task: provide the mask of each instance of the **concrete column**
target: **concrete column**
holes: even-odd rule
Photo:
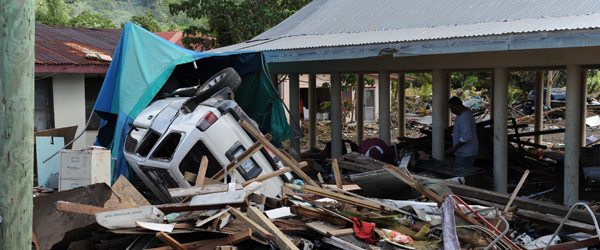
[[[331,111],[330,115],[331,125],[331,150],[332,158],[339,159],[342,155],[342,114],[342,108],[341,97],[342,93],[341,84],[341,75],[339,72],[331,73],[331,80],[330,78],[331,86]]]
[[[542,131],[543,123],[543,71],[535,71],[535,105],[534,107],[535,113],[534,130],[535,132]],[[542,144],[542,135],[534,135],[534,143],[538,144]]]
[[[446,80],[445,85],[446,83],[445,90],[446,92],[445,97],[446,95],[446,100],[444,101],[446,104],[451,97],[451,72],[446,72]],[[450,127],[452,124],[451,120],[452,116],[451,111],[450,113],[449,108],[446,108],[445,111],[444,116],[445,124],[445,128]]]
[[[83,129],[87,120],[85,106],[85,79],[84,74],[57,74],[53,76],[53,98],[55,127],[58,128],[77,125],[78,126],[76,134],[78,135],[83,132]],[[93,144],[93,142],[86,142],[86,138],[82,136],[73,143],[73,149],[80,149]]]
[[[356,116],[357,126],[356,130],[357,138],[357,144],[360,145],[364,140],[364,82],[364,74],[357,74],[356,102],[355,108],[356,110]]]
[[[445,117],[445,113],[447,108],[447,94],[446,90],[447,85],[445,81],[446,77],[443,70],[439,69],[434,69],[432,77],[433,84],[432,85],[433,98],[432,125],[432,154],[433,158],[440,160],[444,160],[444,152],[445,148],[444,141],[444,131],[446,122]]]
[[[397,120],[399,136],[404,137],[406,136],[406,116],[405,109],[406,111],[405,102],[405,83],[406,79],[405,77],[405,73],[399,73],[398,76],[398,81],[396,95],[398,106],[398,111]]]
[[[316,91],[316,74],[309,74],[309,79],[308,83],[309,87],[309,97],[308,102],[309,108],[309,148],[311,151],[316,149],[316,122],[317,124],[316,117],[317,110]]]
[[[379,94],[379,138],[384,141],[387,145],[391,145],[390,120],[390,71],[379,71]]]
[[[569,206],[572,205],[578,201],[579,171],[579,158],[581,142],[581,128],[580,124],[581,120],[581,107],[580,103],[581,93],[581,65],[567,65],[567,85],[565,129],[565,148],[564,171],[564,204]]]
[[[489,90],[490,94],[489,96],[490,100],[490,119],[494,119],[494,76],[494,72],[491,72],[490,75],[490,86]]]
[[[35,33],[34,0],[25,0],[23,1],[0,1],[0,7],[2,15],[0,19],[0,32],[2,36],[0,40],[0,99],[2,103],[0,110],[0,170],[1,174],[0,183],[0,249],[32,249],[33,199],[31,189],[33,185],[34,125],[34,45]]]
[[[508,73],[507,68],[496,68],[494,74],[494,125],[494,139],[493,137],[494,159],[494,191],[501,193],[507,193],[507,166],[508,148],[507,125],[508,90]]]
[[[289,73],[289,97],[290,105],[289,103],[290,113],[290,118],[289,120],[292,130],[300,129],[300,114],[299,110],[301,108],[299,104],[300,103],[299,74],[297,73]],[[290,140],[290,147],[295,150],[299,154],[300,152],[300,140],[296,138],[297,134],[293,132],[293,136]]]
[[[580,131],[581,137],[581,145],[583,148],[586,144],[587,130],[586,124],[587,112],[587,82],[588,70],[586,69],[581,71],[581,97],[580,101],[581,109],[581,119],[580,117],[581,125],[580,123],[581,129],[581,133]]]

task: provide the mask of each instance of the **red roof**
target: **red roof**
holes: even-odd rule
[[[174,44],[185,48],[182,43],[183,33],[182,31],[171,31],[167,32],[159,32],[153,33],[168,41]],[[203,47],[199,47],[193,50],[197,51],[203,51]],[[195,37],[200,37],[199,35]]]
[[[36,22],[35,31],[35,65],[74,65],[78,66],[87,65],[108,67],[111,62],[102,62],[95,60],[84,58],[87,53],[96,53],[111,56],[113,56],[123,30],[113,29],[79,28],[75,27],[47,26]]]

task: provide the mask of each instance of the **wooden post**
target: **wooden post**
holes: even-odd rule
[[[204,179],[208,165],[208,160],[206,155],[204,155],[201,160],[201,162],[197,176],[195,184],[195,186],[200,186],[204,185]]]
[[[0,171],[3,175],[0,179],[0,229],[0,249],[31,249],[32,238],[33,198],[31,194],[31,188],[33,184],[33,164],[34,92],[34,38],[35,34],[34,1],[30,0],[17,1],[9,0],[0,0],[0,8],[2,12],[0,31],[3,36],[0,40],[0,90],[0,142]]]
[[[337,161],[337,159],[332,159],[332,168],[335,180],[337,187],[338,188],[343,190],[343,188],[340,171],[339,168]]]

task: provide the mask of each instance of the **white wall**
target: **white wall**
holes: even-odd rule
[[[55,128],[58,128],[77,125],[78,126],[76,135],[79,135],[85,126],[86,121],[85,102],[85,79],[84,74],[57,74],[53,76],[53,86],[54,114]],[[83,136],[73,143],[73,149],[78,149],[94,144],[92,140],[89,144],[86,140],[86,136]]]

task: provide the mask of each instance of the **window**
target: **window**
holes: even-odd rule
[[[178,132],[172,132],[165,137],[153,153],[151,157],[164,160],[170,160],[173,156],[174,152],[175,152],[180,141],[183,136],[183,134]]]
[[[135,150],[138,144],[143,138],[143,137],[148,129],[146,128],[132,126],[129,134],[126,140],[125,145],[125,151],[131,153],[135,152]]]
[[[198,172],[201,160],[204,155],[206,155],[208,159],[208,166],[206,174],[207,177],[210,177],[214,175],[222,169],[223,169],[219,161],[215,158],[211,152],[200,139],[190,150],[186,155],[179,165],[179,169],[182,175],[185,175],[185,172],[188,172],[196,174]]]
[[[137,151],[137,154],[143,157],[146,157],[158,141],[161,135],[157,132],[153,130],[150,130],[146,135],[142,143]]]

